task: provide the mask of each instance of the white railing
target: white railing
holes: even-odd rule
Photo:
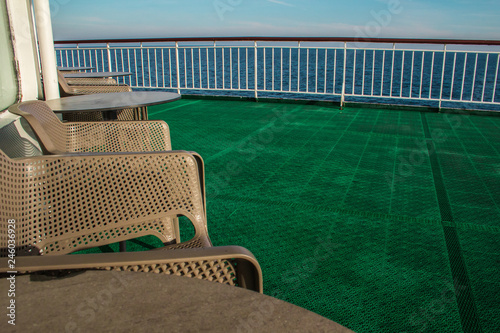
[[[128,84],[134,88],[157,89],[173,89],[179,92],[205,91],[261,97],[303,98],[307,96],[324,100],[351,101],[427,105],[439,107],[484,108],[500,109],[500,93],[497,85],[500,57],[500,52],[495,50],[483,51],[449,50],[450,41],[444,42],[437,49],[423,48],[419,43],[410,48],[400,48],[395,40],[389,47],[353,47],[350,40],[334,44],[328,41],[305,46],[304,42],[296,41],[295,45],[284,46],[278,40],[269,47],[269,42],[255,41],[247,45],[234,45],[239,43],[237,37],[213,41],[209,44],[192,39],[188,41],[168,40],[145,46],[142,41],[125,44],[119,41],[108,41],[103,46],[91,47],[86,45],[91,41],[80,41],[73,47],[55,47],[59,66],[93,66],[95,71],[123,71],[133,73],[130,77],[119,78],[119,82]],[[487,43],[500,46],[500,41]],[[441,41],[430,40],[435,45]]]

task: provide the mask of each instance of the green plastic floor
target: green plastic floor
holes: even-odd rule
[[[214,245],[241,245],[253,252],[263,269],[265,293],[313,311],[359,332],[496,332],[500,323],[500,117],[457,115],[379,109],[324,107],[315,105],[203,100],[182,100],[150,108],[150,119],[164,119],[170,126],[173,149],[196,150],[205,159],[209,232]]]

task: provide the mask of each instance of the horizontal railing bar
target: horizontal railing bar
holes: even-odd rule
[[[55,41],[56,44],[82,44],[119,43],[144,43],[167,42],[209,42],[232,41],[251,41],[290,42],[341,42],[368,43],[411,44],[442,44],[465,45],[500,45],[500,40],[483,40],[461,39],[425,39],[403,38],[370,38],[348,37],[276,37],[254,36],[248,36],[244,37],[193,37],[149,38],[121,39],[103,39],[71,40],[65,40]]]
[[[295,50],[302,49],[331,50],[343,50],[343,47],[333,47],[323,46],[313,47],[301,46],[300,48],[296,46],[261,46],[257,46],[257,49],[271,48],[282,49],[291,49]],[[179,46],[178,49],[207,48],[214,49],[222,49],[230,47],[236,49],[253,49],[255,46],[218,46],[214,47],[209,45],[205,46],[198,46]],[[152,48],[157,49],[175,49],[175,46],[152,46],[148,47],[130,46],[123,47],[115,46],[110,46],[109,50],[132,49],[136,50]],[[500,51],[465,50],[447,50],[447,53],[466,53],[489,54],[495,54],[500,55]],[[355,50],[378,51],[393,51],[392,46],[385,48],[348,48],[345,50]],[[399,49],[395,48],[396,51],[405,51],[428,52],[444,52],[440,49],[409,49],[411,48]],[[103,47],[79,47],[78,50],[86,51],[89,50],[106,50],[109,48]],[[73,47],[56,47],[56,50],[73,50],[77,50]]]

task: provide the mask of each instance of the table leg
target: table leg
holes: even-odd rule
[[[126,241],[123,241],[119,242],[119,251],[122,252],[126,252]]]
[[[118,118],[117,114],[118,110],[113,110],[115,111],[103,111],[103,120],[107,121],[114,120],[118,119]]]

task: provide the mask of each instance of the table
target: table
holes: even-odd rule
[[[139,119],[148,120],[147,111],[147,107],[150,106],[171,102],[181,98],[181,94],[166,92],[144,92],[135,91],[133,92],[106,93],[66,97],[45,101],[55,113],[82,112],[104,112],[108,119],[116,119],[116,111],[126,109],[140,109],[141,114]]]
[[[0,331],[5,332],[15,328],[19,332],[110,332],[114,331],[141,332],[295,332],[353,332],[341,325],[309,311],[291,304],[268,296],[244,289],[192,278],[148,273],[105,271],[86,271],[73,276],[42,281],[36,281],[36,275],[17,276],[15,287],[16,327],[7,324],[8,317],[4,314],[0,324]],[[4,277],[0,282],[0,307],[6,312],[9,300],[7,296],[9,283]]]
[[[89,70],[94,69],[94,67],[58,67],[56,68],[60,71],[72,71]]]
[[[70,73],[64,74],[65,79],[66,78],[97,78],[112,77],[116,77],[129,76],[133,74],[130,72],[88,72],[86,73]]]

